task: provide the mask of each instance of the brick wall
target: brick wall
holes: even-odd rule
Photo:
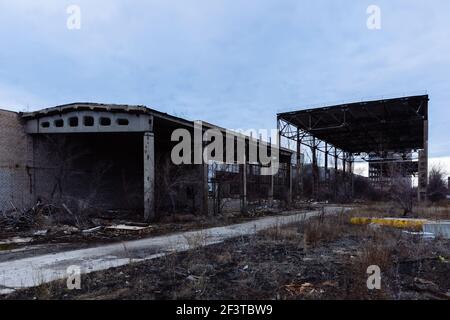
[[[3,110],[0,110],[0,211],[8,209],[12,207],[11,203],[18,208],[26,208],[33,202],[33,196],[31,188],[31,176],[29,168],[31,160],[31,153],[28,151],[31,150],[31,142],[29,138],[25,133],[17,113]]]

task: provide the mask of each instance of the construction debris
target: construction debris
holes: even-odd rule
[[[90,233],[98,231],[102,229],[103,228],[102,226],[98,226],[93,228],[82,230],[82,233]]]
[[[0,224],[3,230],[18,231],[29,229],[33,225],[35,221],[35,216],[33,208],[24,212],[14,207],[14,209],[5,212],[1,212],[0,219]]]
[[[295,284],[285,285],[285,287],[284,287],[287,292],[293,296],[296,296],[301,295],[306,293],[309,294],[313,293],[315,290],[312,284],[310,283],[304,283],[302,284]]]
[[[43,236],[47,234],[48,232],[48,230],[38,230],[34,232],[33,235],[36,236]]]
[[[415,236],[420,236],[424,238],[422,239],[434,239],[435,237],[436,236],[432,233],[428,232],[413,232],[405,230],[403,233]]]
[[[151,225],[141,226],[124,224],[120,224],[118,225],[114,225],[106,227],[105,230],[108,231],[116,232],[121,233],[126,233],[133,232],[140,233],[148,230],[153,227],[149,226]]]
[[[312,283],[306,282],[302,284],[293,284],[285,285],[284,288],[291,296],[310,295],[317,294],[321,294],[325,292],[325,288],[335,288],[338,286],[338,282],[332,281],[327,280],[317,285],[313,285]]]
[[[423,228],[424,232],[432,233],[433,234],[438,237],[441,237],[445,239],[450,239],[450,221],[437,221],[433,222],[428,222],[424,224]]]
[[[0,241],[0,245],[18,244],[28,243],[32,241],[34,239],[30,237],[23,238],[19,237],[12,237],[14,238],[7,239]]]

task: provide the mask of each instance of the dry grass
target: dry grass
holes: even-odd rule
[[[418,207],[414,209],[418,216],[428,219],[446,220],[450,220],[450,207],[448,206],[442,206],[436,207],[432,206],[434,207]]]
[[[215,261],[220,265],[227,264],[231,263],[233,260],[232,254],[228,251],[225,251],[225,252],[217,254],[215,257]]]
[[[207,235],[203,230],[185,235],[184,236],[188,245],[189,249],[194,249],[206,245],[207,239]]]
[[[338,214],[336,215],[331,215],[325,217],[321,215],[317,217],[312,218],[299,225],[299,232],[302,232],[304,235],[304,241],[305,245],[314,247],[318,245],[323,242],[329,242],[337,239],[340,237],[352,227],[349,223],[349,214]]]
[[[387,227],[366,225],[352,225],[349,221],[352,216],[386,214],[388,208],[372,206],[367,208],[361,207],[350,212],[333,215],[321,215],[284,226],[276,225],[253,236],[236,238],[215,246],[201,247],[207,234],[192,234],[185,239],[190,250],[171,254],[154,260],[121,268],[119,273],[113,269],[85,276],[90,280],[83,280],[83,292],[69,292],[44,286],[32,295],[42,299],[53,298],[67,294],[71,297],[83,297],[157,299],[329,299],[413,299],[424,297],[423,292],[413,288],[416,277],[422,279],[420,284],[429,282],[441,287],[438,292],[445,294],[450,286],[447,275],[449,255],[448,242],[436,239],[432,241],[405,234],[400,230]],[[368,290],[367,285],[367,267],[377,265],[381,270],[381,290]],[[131,283],[124,289],[124,279]],[[429,214],[435,216],[442,209]]]
[[[354,209],[350,211],[350,215],[351,214],[363,217],[403,217],[403,211],[393,204],[387,203],[380,203],[378,204],[374,204],[362,206]],[[436,205],[428,206],[430,205],[413,206],[412,214],[408,217],[429,219],[446,220],[450,220],[450,205],[443,203],[437,206]]]
[[[302,236],[299,232],[297,224],[290,224],[292,225],[283,226],[277,225],[271,228],[261,231],[258,233],[262,240],[275,241],[279,242],[280,241],[296,241],[301,240]]]

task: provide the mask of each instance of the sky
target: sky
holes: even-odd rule
[[[296,0],[179,0],[133,0],[0,0],[0,108],[18,111],[27,111],[73,102],[93,102],[139,104],[193,120],[201,119],[227,128],[260,129],[276,128],[275,113],[315,106],[377,98],[429,93],[430,97],[430,156],[433,162],[443,162],[450,172],[450,108],[450,0],[373,0],[369,1],[327,0],[304,1]],[[366,23],[370,15],[366,10],[371,4],[380,7],[381,29],[369,29]],[[79,7],[81,20],[79,29],[69,29],[66,21],[73,16],[66,10],[71,4]]]

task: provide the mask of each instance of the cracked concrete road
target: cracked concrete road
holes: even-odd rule
[[[89,248],[34,256],[0,263],[0,294],[6,294],[20,288],[31,287],[68,277],[67,270],[69,266],[79,266],[82,273],[88,273],[120,266],[135,262],[153,259],[178,251],[185,251],[200,246],[205,246],[222,242],[228,239],[253,234],[259,231],[278,225],[285,225],[317,215],[319,211],[273,217],[267,217],[248,222],[226,226],[186,232],[105,245]],[[339,207],[326,207],[326,214],[332,214],[344,209]]]

